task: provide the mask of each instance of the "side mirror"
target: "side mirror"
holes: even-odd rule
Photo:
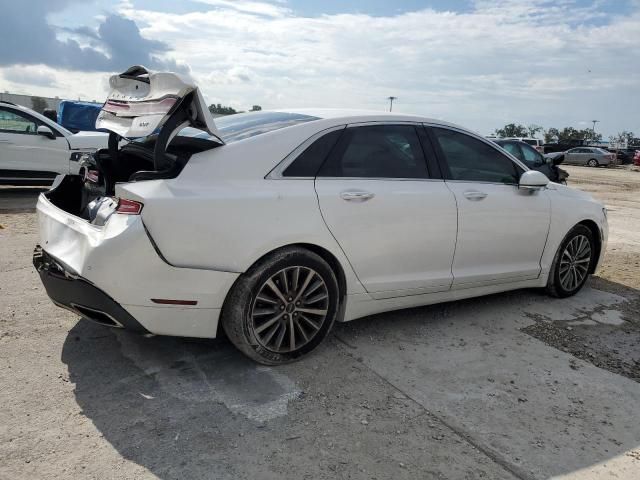
[[[531,170],[524,172],[520,178],[519,188],[534,190],[542,189],[548,185],[550,181],[547,176],[540,172],[535,170]]]
[[[48,127],[44,125],[40,125],[37,129],[37,134],[40,135],[44,136],[50,139],[55,139],[55,136],[52,130]]]

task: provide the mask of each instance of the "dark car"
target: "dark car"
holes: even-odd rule
[[[618,163],[624,165],[633,163],[633,160],[636,150],[640,150],[640,146],[634,148],[633,147],[622,149],[607,149],[616,155]]]
[[[558,143],[545,143],[542,147],[544,155],[545,154],[557,152],[564,152],[571,149],[578,147],[586,146],[587,144],[586,140],[582,139],[571,139]]]
[[[531,146],[524,142],[516,140],[498,139],[491,139],[509,153],[513,155],[531,169],[537,170],[545,174],[551,181],[560,183],[563,179],[561,173],[554,162],[546,160],[544,156]]]

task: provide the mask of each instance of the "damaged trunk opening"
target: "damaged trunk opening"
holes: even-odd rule
[[[96,121],[96,128],[109,131],[108,148],[82,156],[79,176],[68,175],[57,179],[52,188],[46,195],[54,205],[95,225],[102,225],[118,207],[119,199],[114,198],[116,183],[121,183],[174,178],[178,176],[193,154],[223,145],[211,116],[197,87],[182,80],[178,75],[171,73],[151,73],[143,67],[135,66],[121,74],[112,76],[110,80],[111,91]]]

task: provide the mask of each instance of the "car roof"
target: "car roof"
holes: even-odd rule
[[[362,109],[300,108],[291,108],[272,110],[277,112],[288,113],[312,116],[324,120],[332,120],[336,123],[353,123],[376,122],[411,122],[426,123],[451,127],[473,133],[481,137],[481,135],[466,128],[453,123],[419,115]]]

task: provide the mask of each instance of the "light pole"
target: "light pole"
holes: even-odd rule
[[[595,137],[595,128],[596,124],[600,122],[599,120],[592,120],[593,126],[592,131]]]
[[[394,96],[391,96],[387,98],[390,100],[390,110],[388,111],[392,112],[393,105],[393,101],[397,99],[398,98]]]

